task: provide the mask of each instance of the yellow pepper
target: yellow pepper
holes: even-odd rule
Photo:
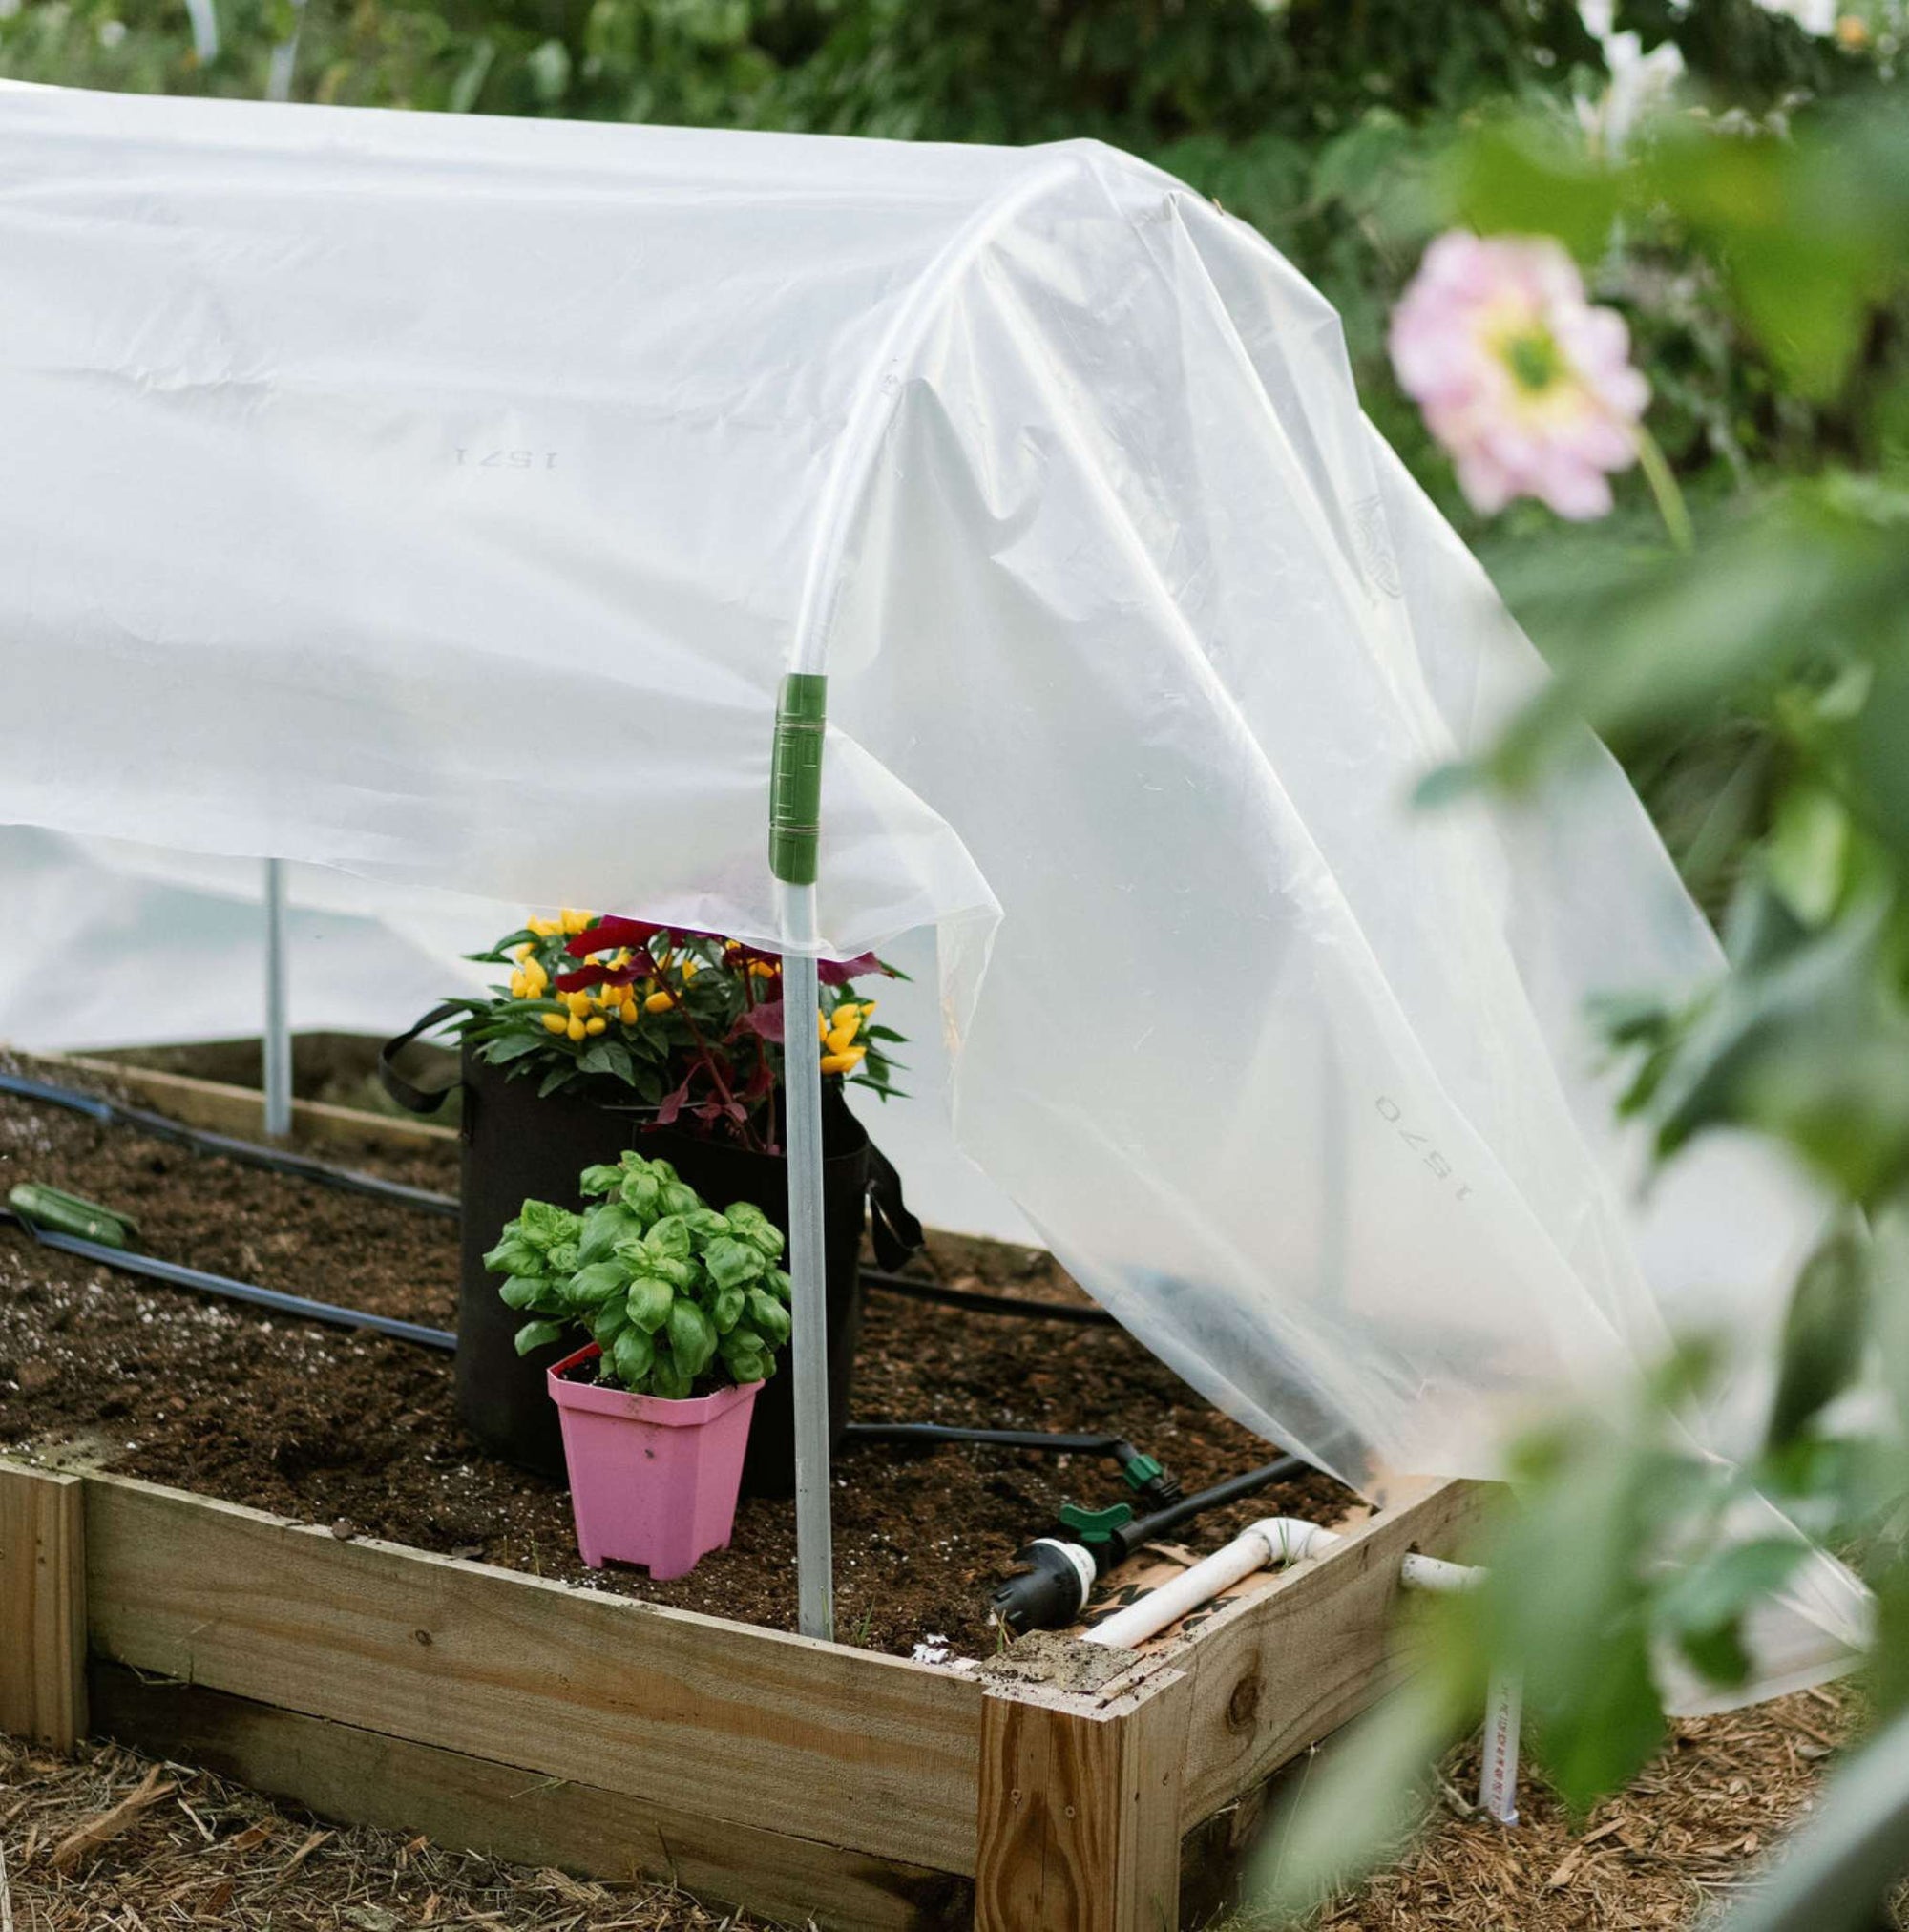
[[[539,1016],[546,1030],[555,1035],[559,1035],[566,1032],[569,1022],[564,1016],[556,1013],[547,1012]]]
[[[818,1040],[826,1044],[829,1038],[829,1018],[818,1009],[817,1017],[818,1030]]]
[[[653,1014],[668,1012],[675,1003],[674,998],[668,991],[659,990],[649,995],[643,1003],[645,1011]]]
[[[585,1032],[592,1036],[601,1035],[607,1029],[607,1019],[600,1015],[590,1018],[585,1023]]]
[[[525,974],[519,970],[511,975],[510,990],[513,997],[521,998],[529,996],[530,983]]]
[[[682,961],[682,976],[685,983],[693,979],[698,972],[700,963],[695,957],[687,957]]]
[[[512,950],[511,956],[520,963],[530,956],[533,949],[531,943],[527,941],[521,943]]]
[[[574,935],[587,930],[595,915],[587,912],[565,908],[560,913],[560,929],[566,935]]]
[[[549,973],[540,960],[534,957],[527,961],[522,969],[527,981],[539,990],[547,984],[549,979]]]
[[[579,990],[561,996],[573,1016],[579,1018],[586,1018],[592,1009],[593,1001],[589,991]]]
[[[571,1041],[581,1041],[586,1036],[586,1026],[582,1018],[573,1016],[569,1020],[565,1029]]]
[[[841,1051],[833,1051],[822,1057],[819,1069],[824,1075],[846,1073],[858,1066],[866,1055],[867,1049],[862,1046],[852,1046]]]
[[[626,997],[619,1010],[619,1017],[625,1025],[635,1025],[640,1018],[640,1009],[633,998]]]
[[[534,915],[527,918],[526,923],[527,929],[539,937],[550,937],[561,930],[559,921],[546,919]]]

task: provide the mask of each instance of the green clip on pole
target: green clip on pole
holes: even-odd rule
[[[795,1455],[799,1629],[808,1637],[832,1639],[832,1555],[822,1181],[820,1040],[809,1016],[817,1010],[816,917],[821,775],[826,725],[826,678],[813,674],[789,674],[782,683],[772,761],[769,864],[783,889],[785,1048],[790,1222],[789,1268],[792,1283],[791,1376]]]
[[[772,761],[770,862],[773,876],[789,885],[813,886],[817,880],[822,762],[826,725],[826,678],[817,674],[789,674],[782,682]]]

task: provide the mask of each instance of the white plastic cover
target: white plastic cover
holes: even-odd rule
[[[1097,1295],[1187,1378],[1247,1423],[1372,1487],[1381,1469],[1487,1473],[1508,1421],[1557,1390],[1658,1352],[1669,1325],[1723,1311],[1739,1335],[1765,1332],[1815,1216],[1803,1186],[1754,1147],[1714,1143],[1640,1202],[1641,1148],[1616,1129],[1581,1009],[1586,992],[1709,974],[1717,953],[1622,777],[1606,759],[1542,814],[1411,813],[1412,781],[1484,733],[1538,669],[1480,572],[1360,416],[1332,311],[1256,234],[1159,172],[1089,142],[1025,152],[8,91],[0,92],[0,820],[326,865],[491,895],[627,911],[777,940],[765,833],[774,691],[791,665],[830,673],[821,920],[827,951],[845,956],[939,922],[957,1137]]]

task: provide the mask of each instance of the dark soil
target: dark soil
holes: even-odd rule
[[[40,1247],[19,1228],[0,1225],[0,1454],[84,1461],[310,1522],[779,1628],[795,1625],[794,1527],[790,1502],[745,1500],[731,1544],[671,1584],[619,1566],[592,1573],[577,1558],[564,1490],[482,1455],[455,1420],[449,1355],[370,1334],[284,1317],[138,1280]],[[20,1180],[47,1181],[135,1214],[145,1252],[272,1288],[447,1328],[455,1322],[457,1239],[453,1222],[213,1157],[41,1103],[0,1095],[0,1195]],[[1216,1412],[1122,1330],[969,1313],[871,1291],[858,1357],[855,1418],[1116,1433],[1157,1455],[1191,1491],[1272,1459],[1268,1445]],[[835,1542],[838,1632],[845,1641],[903,1653],[933,1636],[972,1656],[994,1648],[983,1601],[1021,1543],[1049,1527],[1063,1498],[1098,1506],[1126,1495],[1110,1461],[970,1446],[931,1449],[850,1444],[836,1460]],[[1080,1292],[1043,1252],[933,1236],[928,1267],[948,1283],[1033,1298],[1080,1300]],[[1194,1550],[1212,1548],[1256,1516],[1288,1512],[1332,1522],[1353,1499],[1325,1476],[1310,1476],[1205,1519],[1183,1535]],[[358,1166],[417,1186],[455,1191],[455,1152],[361,1157]],[[50,1072],[0,1055],[0,1069]]]

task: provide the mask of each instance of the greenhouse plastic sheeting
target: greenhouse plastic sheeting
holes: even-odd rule
[[[842,956],[938,923],[957,1137],[1102,1303],[1199,1388],[1252,1427],[1377,1490],[1384,1470],[1489,1472],[1507,1425],[1556,1392],[1659,1352],[1672,1324],[1723,1317],[1743,1337],[1766,1333],[1816,1215],[1801,1185],[1751,1145],[1712,1142],[1642,1194],[1643,1148],[1618,1130],[1582,1011],[1587,992],[1690,980],[1716,969],[1716,949],[1619,773],[1601,754],[1542,812],[1411,811],[1414,780],[1486,732],[1537,669],[1481,574],[1361,417],[1332,310],[1253,232],[1164,174],[1091,143],[1017,151],[8,91],[0,94],[0,507],[9,566],[0,576],[0,818],[214,852],[279,855],[472,892],[640,913],[775,943],[781,931],[765,842],[777,681],[791,666],[830,675],[819,931]]]

